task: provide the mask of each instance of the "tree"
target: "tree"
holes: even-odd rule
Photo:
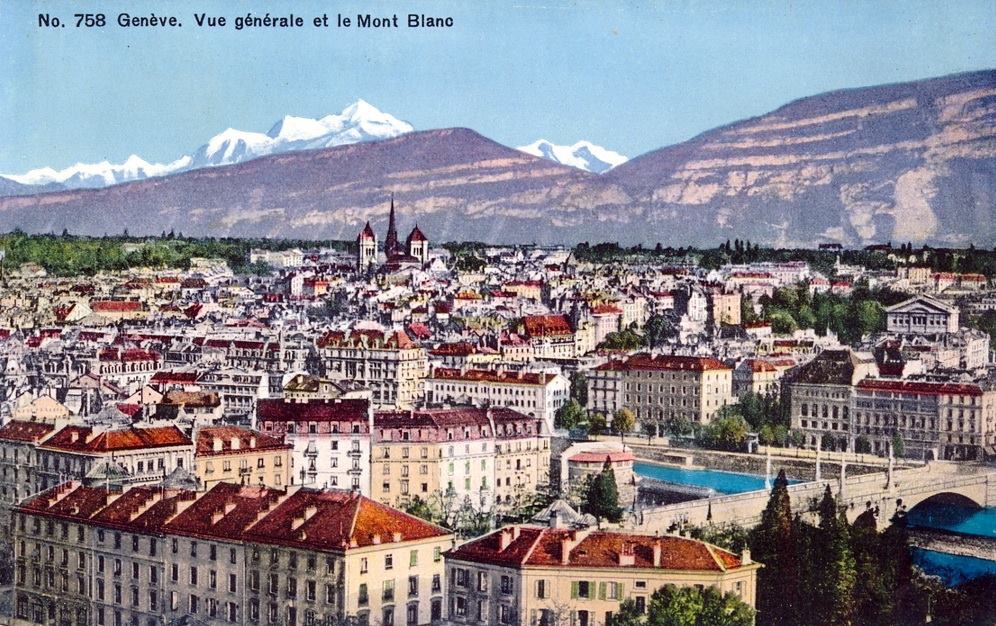
[[[600,413],[594,413],[589,415],[588,420],[588,435],[599,435],[603,433],[607,430],[607,422],[604,414]]]
[[[670,584],[657,589],[652,595],[649,602],[646,622],[647,626],[752,626],[754,622],[754,611],[734,594],[723,594],[716,588],[712,586],[701,589],[689,586],[681,587]]]
[[[557,411],[555,415],[555,426],[569,430],[575,428],[586,419],[586,411],[576,400],[572,398],[559,409]]]
[[[646,616],[638,607],[632,598],[628,598],[621,603],[617,612],[613,617],[612,622],[612,626],[644,626],[646,623]]]
[[[773,486],[770,498],[762,514],[760,523],[754,530],[752,541],[752,551],[757,559],[766,565],[758,573],[757,605],[759,614],[764,623],[775,626],[794,626],[803,612],[798,603],[798,562],[796,556],[796,534],[792,516],[787,477],[784,470],[780,470]]]
[[[822,616],[821,622],[827,626],[846,626],[851,624],[854,614],[854,594],[856,578],[855,562],[851,547],[849,525],[843,510],[839,510],[828,484],[819,506],[819,528],[816,535],[815,550],[811,557],[815,571],[818,575],[816,579],[815,596],[818,614]]]
[[[699,438],[700,444],[709,448],[732,451],[742,450],[749,430],[746,420],[736,412],[730,412],[718,417],[702,429]]]
[[[898,458],[902,458],[905,454],[904,443],[902,437],[897,433],[893,433],[892,440],[892,445],[893,455]]]
[[[622,518],[622,509],[619,505],[618,489],[614,473],[611,464],[611,459],[607,456],[602,471],[591,480],[586,496],[584,510],[599,520],[605,519],[611,522],[619,522]]]
[[[570,389],[570,397],[583,407],[587,406],[588,397],[587,384],[587,379],[583,371],[578,371],[571,374],[570,379],[571,386]]]
[[[636,418],[634,413],[630,409],[625,408],[617,410],[613,415],[612,424],[613,431],[619,434],[624,441],[626,432],[631,432],[636,423]]]

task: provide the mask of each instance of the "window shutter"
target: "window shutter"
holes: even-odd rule
[[[579,591],[579,581],[572,581],[571,586],[571,595],[572,599],[577,599]]]
[[[607,582],[599,582],[599,589],[598,596],[600,600],[606,600],[606,590]]]

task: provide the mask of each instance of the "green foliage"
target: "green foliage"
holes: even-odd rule
[[[856,284],[850,296],[830,293],[819,293],[811,296],[807,285],[801,284],[777,289],[771,297],[761,297],[760,302],[763,309],[762,317],[772,323],[773,332],[781,334],[791,333],[798,329],[814,329],[820,336],[832,331],[845,343],[857,342],[863,335],[884,330],[885,326],[884,306],[896,303],[905,295],[883,289],[871,291],[864,283]]]
[[[171,234],[158,237],[85,237],[68,235],[28,235],[20,231],[0,235],[0,248],[6,251],[4,263],[7,267],[15,267],[25,263],[35,263],[43,267],[52,275],[61,276],[93,275],[100,272],[125,270],[139,267],[188,269],[191,257],[222,258],[236,272],[260,273],[269,271],[268,266],[248,264],[250,249],[281,250],[296,248],[331,247],[342,250],[348,249],[352,242],[221,238],[185,238]]]
[[[738,413],[734,411],[726,411],[700,430],[698,441],[700,445],[714,449],[732,451],[741,451],[745,444],[749,428],[746,420]]]
[[[627,329],[622,331],[608,333],[602,342],[596,346],[600,349],[619,350],[636,350],[644,345],[644,337],[632,329]]]
[[[627,598],[620,604],[619,609],[613,617],[612,626],[642,626],[646,624],[646,616],[637,606],[635,601],[631,598]]]
[[[650,317],[644,326],[644,336],[646,345],[651,348],[659,347],[669,340],[677,337],[679,333],[678,326],[675,319],[664,315],[655,314]]]
[[[765,565],[758,573],[757,605],[760,621],[764,624],[775,626],[796,626],[802,608],[798,603],[799,562],[796,557],[796,530],[792,515],[787,479],[784,470],[780,470],[773,486],[770,498],[762,514],[760,524],[752,531],[752,556]]]
[[[607,459],[600,473],[592,477],[587,489],[583,508],[585,512],[594,516],[599,520],[605,519],[611,522],[617,522],[621,520],[623,510],[619,505],[618,489],[613,469]]]
[[[701,540],[738,554],[750,545],[750,533],[746,528],[734,522],[729,522],[717,524],[710,522],[703,525],[687,528],[689,534],[692,538]]]
[[[901,458],[905,456],[905,450],[903,440],[899,433],[893,433],[892,439],[892,443],[893,455],[898,458]]]
[[[589,414],[587,423],[588,425],[588,431],[589,435],[595,436],[603,434],[608,428],[605,415],[599,413]]]
[[[990,310],[982,313],[981,315],[972,317],[968,319],[968,325],[988,334],[990,338],[990,349],[996,350],[996,311]]]
[[[754,612],[748,605],[732,594],[721,594],[719,590],[712,586],[701,589],[694,587],[680,587],[669,584],[658,589],[652,594],[648,606],[646,626],[751,626],[754,622]]]
[[[559,409],[557,411],[555,415],[555,426],[558,428],[573,429],[587,420],[587,413],[584,407],[576,400],[572,398]]]
[[[587,378],[583,371],[576,371],[570,375],[570,397],[583,407],[587,405],[588,397]]]
[[[636,418],[634,413],[629,409],[624,408],[617,411],[613,414],[612,425],[613,431],[617,434],[623,435],[632,431],[636,423]]]

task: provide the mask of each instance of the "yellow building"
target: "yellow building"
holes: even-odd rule
[[[639,421],[650,419],[662,423],[668,419],[679,417],[693,423],[702,424],[710,422],[720,409],[734,402],[732,390],[732,369],[715,358],[667,355],[653,355],[642,353],[633,355],[622,361],[611,361],[588,372],[589,410],[609,415],[622,408],[632,409]]]
[[[195,474],[206,489],[220,482],[273,487],[284,487],[291,484],[291,456],[292,446],[279,439],[250,429],[232,426],[200,428],[196,433]]]
[[[755,600],[757,571],[761,566],[751,560],[748,551],[739,556],[703,542],[676,536],[654,536],[597,531],[513,525],[464,544],[446,554],[448,610],[451,624],[507,624],[601,626],[609,625],[623,600],[632,599],[638,608],[645,609],[653,592],[664,585],[715,587],[722,593],[733,593],[753,608]]]

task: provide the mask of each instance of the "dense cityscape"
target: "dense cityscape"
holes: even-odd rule
[[[512,624],[551,626],[978,623],[993,615],[996,400],[992,355],[996,332],[996,295],[990,281],[996,256],[986,251],[883,245],[855,249],[777,250],[738,240],[707,250],[601,244],[558,247],[437,244],[414,223],[398,224],[393,195],[384,239],[367,223],[350,242],[189,239],[171,232],[155,237],[3,234],[0,294],[0,607],[3,623],[70,626]]]

